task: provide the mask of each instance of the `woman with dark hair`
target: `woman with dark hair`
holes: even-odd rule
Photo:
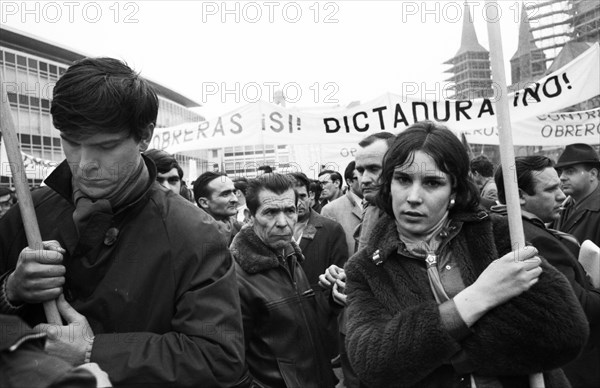
[[[527,387],[529,374],[543,372],[547,388],[569,386],[560,366],[575,358],[585,343],[588,331],[585,317],[566,279],[537,254],[535,247],[525,247],[512,251],[506,224],[489,216],[478,207],[478,190],[470,179],[468,157],[458,138],[448,129],[432,122],[419,122],[399,134],[384,159],[377,203],[388,213],[375,226],[367,246],[350,259],[346,265],[348,302],[347,351],[357,375],[369,387]]]

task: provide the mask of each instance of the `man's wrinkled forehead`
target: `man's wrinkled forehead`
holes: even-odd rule
[[[295,189],[291,188],[284,193],[278,194],[269,190],[263,190],[259,193],[260,207],[269,208],[285,208],[289,206],[296,206],[296,195],[294,190]]]

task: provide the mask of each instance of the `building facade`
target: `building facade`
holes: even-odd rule
[[[2,76],[2,96],[6,95],[10,104],[22,152],[25,156],[30,184],[35,186],[41,183],[53,165],[64,159],[59,132],[53,127],[50,109],[54,85],[72,62],[86,57],[72,50],[67,49],[59,45],[2,25],[0,29],[0,69]],[[196,102],[164,86],[149,80],[159,96],[159,110],[156,127],[168,127],[187,122],[202,121],[203,117],[189,109],[200,106]],[[0,185],[12,186],[11,175],[5,155],[0,155],[1,170],[0,175]],[[188,165],[190,159],[202,162],[201,156],[175,155],[183,167]]]
[[[510,60],[511,70],[511,83],[508,87],[509,92],[521,89],[562,67],[589,48],[594,43],[600,41],[600,1],[594,0],[535,0],[523,2],[520,16],[518,48]],[[488,68],[489,64],[482,64],[489,52],[478,43],[470,17],[468,7],[465,7],[461,45],[456,55],[444,64],[451,64],[452,68],[447,71],[455,74],[448,80],[455,83],[455,98],[477,98],[477,92],[463,93],[470,90],[470,85],[476,85],[478,78],[473,78],[470,82],[468,76],[475,73],[466,69]],[[514,155],[521,156],[536,154],[544,154],[555,160],[562,151],[562,147],[516,146]],[[485,154],[496,163],[499,163],[499,146],[470,144],[473,154]],[[578,111],[592,109],[600,106],[600,95],[589,100],[567,108],[562,111]],[[476,76],[485,79],[484,74],[480,73]]]
[[[277,172],[287,167],[290,161],[290,147],[287,145],[274,145],[250,145],[227,147],[223,149],[223,171],[234,177],[243,176],[247,178],[252,178],[258,176],[262,172],[258,169],[263,166],[267,166],[271,167],[273,171]]]

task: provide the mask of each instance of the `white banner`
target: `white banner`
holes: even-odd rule
[[[574,143],[600,144],[600,107],[592,110],[577,112],[563,112],[537,116],[513,124],[513,143],[517,146],[529,146],[533,145],[544,146],[563,146]],[[468,142],[472,144],[487,144],[498,145],[499,141],[497,127],[491,127],[464,131]]]
[[[302,112],[296,109],[290,109],[264,102],[250,104],[213,119],[197,123],[187,123],[172,128],[156,129],[150,147],[165,150],[172,153],[202,149],[220,148],[237,145],[266,144],[328,144],[357,143],[366,136],[382,130],[397,133],[416,122],[427,119],[443,123],[456,132],[482,130],[496,126],[496,111],[494,99],[456,100],[431,101],[388,93],[376,99],[350,109],[341,108],[323,113]],[[509,94],[511,120],[515,124],[536,116],[546,115],[591,98],[600,94],[600,49],[597,43],[564,67],[516,92]],[[572,141],[566,137],[557,136],[567,144]],[[513,138],[518,139],[521,135],[516,128]]]

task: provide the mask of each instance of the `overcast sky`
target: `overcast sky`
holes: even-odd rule
[[[260,97],[268,101],[274,89],[285,89],[289,99],[297,102],[287,105],[301,107],[346,105],[353,101],[368,101],[386,92],[401,94],[442,90],[444,80],[449,77],[444,63],[459,50],[464,1],[256,1],[216,1],[111,1],[81,2],[77,1],[27,2],[2,0],[2,23],[91,56],[113,56],[124,60],[145,76],[181,93],[203,105],[199,112],[209,118],[228,111]],[[522,1],[500,0],[504,55],[507,61],[516,51]],[[485,5],[485,1],[470,1],[470,6],[480,44],[489,49],[485,16],[498,21],[496,9]],[[510,82],[510,70],[507,66],[507,78]]]

